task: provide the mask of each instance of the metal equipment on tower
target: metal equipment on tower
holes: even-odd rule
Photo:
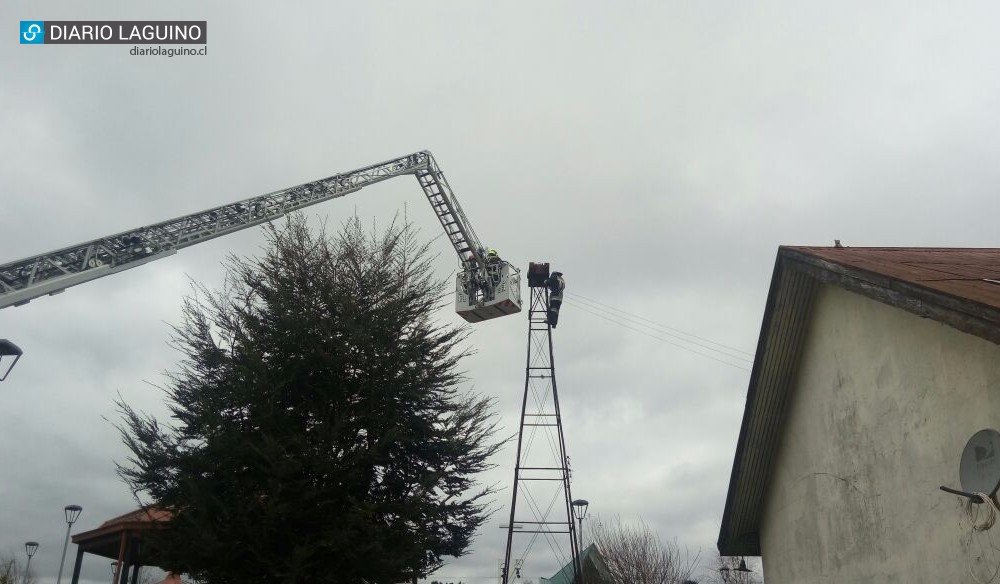
[[[558,306],[551,303],[553,296],[560,301],[565,284],[560,272],[550,272],[548,263],[531,263],[527,274],[530,294],[527,362],[517,446],[505,558],[501,568],[501,584],[509,584],[520,577],[519,572],[534,544],[541,535],[561,565],[571,564],[575,576],[580,574],[580,550],[572,509],[570,461],[567,455],[556,381],[552,337],[552,329],[558,317]],[[519,536],[519,542],[527,540],[523,546],[514,546],[515,535]],[[560,541],[570,544],[568,554],[562,548]]]

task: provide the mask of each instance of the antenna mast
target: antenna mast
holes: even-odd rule
[[[572,566],[571,582],[577,582],[581,572],[580,551],[571,504],[571,471],[566,449],[557,389],[553,351],[552,330],[557,323],[564,285],[561,272],[549,273],[549,263],[530,263],[528,276],[530,299],[526,374],[519,429],[509,521],[507,525],[507,538],[505,560],[501,567],[501,584],[510,584],[521,576],[520,571],[533,544],[542,536],[560,564]],[[526,546],[518,546],[519,556],[513,557],[515,533],[527,540]],[[518,514],[519,493],[523,495],[521,515]],[[569,544],[568,554],[559,541]],[[531,515],[523,512],[526,505]]]

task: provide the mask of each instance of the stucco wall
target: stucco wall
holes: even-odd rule
[[[761,544],[766,584],[872,582],[972,582],[968,569],[969,528],[962,508],[965,499],[939,491],[939,485],[959,486],[958,463],[967,438],[982,428],[1000,429],[1000,346],[839,288],[823,285],[817,291],[813,316],[770,481],[761,524]],[[1000,546],[1000,521],[993,537]]]

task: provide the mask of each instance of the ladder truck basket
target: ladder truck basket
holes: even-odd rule
[[[470,285],[470,272],[460,271],[456,277],[456,312],[467,321],[472,323],[521,312],[520,272],[507,262],[500,262],[487,268],[487,274],[492,284],[492,290],[484,286]]]

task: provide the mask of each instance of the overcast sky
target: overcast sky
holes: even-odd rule
[[[645,520],[663,536],[707,557],[714,553],[748,382],[748,362],[730,366],[690,351],[713,352],[655,333],[685,349],[608,321],[608,306],[745,351],[754,351],[777,246],[784,244],[996,247],[1000,145],[1000,44],[996,3],[858,2],[519,2],[239,3],[171,2],[153,6],[121,1],[88,2],[7,0],[0,5],[5,40],[0,45],[0,264],[420,150],[431,149],[483,241],[518,266],[544,259],[566,274],[568,298],[603,304],[566,304],[554,340],[567,447],[573,462],[573,495],[589,499],[591,514]],[[114,428],[116,395],[153,414],[165,411],[157,385],[179,357],[166,343],[191,278],[214,287],[221,282],[226,254],[255,254],[264,242],[259,228],[184,250],[168,259],[0,312],[0,336],[21,345],[26,354],[0,390],[0,551],[23,557],[24,540],[42,543],[32,565],[43,584],[55,582],[65,527],[61,509],[72,502],[85,508],[74,531],[89,530],[135,506],[113,467],[127,455]],[[130,56],[128,46],[20,46],[15,36],[19,20],[138,20],[208,20],[208,55],[189,57]],[[478,353],[463,363],[476,390],[497,396],[506,433],[515,433],[523,383],[527,322],[523,314],[478,325],[469,340]],[[310,218],[336,226],[353,215],[382,226],[402,209],[429,239],[441,230],[413,178],[405,177],[309,209]],[[512,444],[485,481],[500,483],[496,514],[468,554],[442,569],[437,578],[475,584],[496,578],[514,463]],[[555,571],[548,547],[539,547],[522,571],[532,580]],[[87,557],[83,572],[88,584],[111,580],[107,559]],[[447,243],[437,241],[439,275],[446,278],[456,266]],[[442,311],[442,321],[462,322],[452,311]]]

